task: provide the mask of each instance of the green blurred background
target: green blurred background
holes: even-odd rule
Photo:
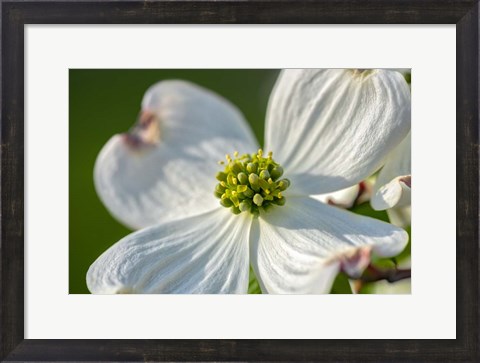
[[[263,143],[265,113],[269,96],[279,71],[274,70],[132,70],[70,69],[69,75],[69,293],[74,294],[89,293],[85,280],[86,273],[89,267],[104,251],[131,231],[115,220],[103,206],[96,194],[93,181],[93,168],[98,153],[111,136],[127,131],[134,123],[140,110],[140,104],[144,93],[148,87],[159,81],[167,79],[182,79],[191,81],[217,92],[237,106],[244,114],[261,144]],[[346,277],[340,275],[337,279],[332,292],[337,293],[346,293],[350,291]],[[355,208],[356,212],[387,220],[386,213],[373,212],[366,203]],[[249,293],[259,293],[258,286],[253,279]],[[409,247],[400,257],[409,257]],[[363,292],[368,293],[370,288],[366,285]],[[392,263],[386,260],[379,263]]]

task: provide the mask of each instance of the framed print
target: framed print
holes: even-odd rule
[[[3,361],[49,361],[322,360],[326,361],[417,360],[478,361],[478,2],[308,2],[271,1],[233,2],[37,2],[6,1],[2,3],[1,294],[1,351]],[[348,198],[330,193],[348,188]]]

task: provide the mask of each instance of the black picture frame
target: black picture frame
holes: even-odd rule
[[[479,346],[479,264],[478,215],[479,89],[479,0],[324,0],[316,1],[300,0],[296,1],[126,1],[122,2],[108,1],[1,1],[1,51],[2,59],[1,82],[1,257],[0,359],[7,361],[242,361],[423,361],[480,361]],[[448,340],[97,340],[24,340],[24,72],[24,24],[113,24],[154,23],[209,24],[214,23],[263,24],[456,24],[456,62],[457,72],[456,95],[457,140],[456,168],[457,176],[456,241],[457,302],[456,339]]]

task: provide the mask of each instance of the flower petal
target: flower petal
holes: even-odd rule
[[[344,256],[342,260],[342,270],[350,277],[359,278],[365,269],[370,263],[371,257],[371,246],[366,246],[368,247],[359,248],[353,251],[349,254]]]
[[[406,175],[395,178],[387,184],[379,188],[372,198],[371,201],[372,208],[376,210],[383,210],[391,208],[395,206],[402,207],[410,205],[411,201],[411,175]]]
[[[400,73],[404,76],[411,73],[411,68],[389,68],[389,70],[396,71]]]
[[[250,229],[251,217],[245,214],[236,216],[226,209],[220,207],[213,211],[186,219],[165,223],[133,233],[118,242],[100,256],[91,266],[87,274],[87,286],[92,293],[99,294],[129,293],[133,294],[174,293],[178,294],[189,293],[219,294],[234,293],[247,293],[249,278],[248,238]]]
[[[325,194],[316,195],[312,195],[311,197],[324,203],[344,208],[351,208],[359,195],[360,189],[360,184],[355,184],[354,186],[334,192]]]
[[[405,207],[396,207],[388,209],[387,210],[388,218],[389,216],[390,223],[399,227],[404,228],[411,225],[411,206],[407,206]]]
[[[378,255],[386,257],[395,256],[403,250],[408,241],[408,234],[403,230],[387,223],[374,219],[354,214],[339,208],[332,207],[308,197],[289,198],[283,207],[274,209],[269,213],[262,215],[252,227],[251,240],[252,247],[251,262],[264,292],[288,294],[295,293],[328,293],[336,274],[343,267],[358,274],[366,265],[364,256],[371,251]]]
[[[285,175],[292,181],[292,187],[297,189],[298,194],[321,194],[335,191],[349,187],[368,177],[380,167],[385,157],[406,135],[410,129],[410,93],[408,85],[399,72],[384,70],[370,70],[364,71],[341,69],[290,69],[282,72],[275,86],[269,101],[267,116],[265,150],[274,152],[275,159],[285,168]]]
[[[376,210],[384,210],[395,206],[400,207],[410,206],[411,202],[411,134],[408,135],[389,156],[384,166],[379,173],[375,184],[371,201],[372,207]]]
[[[129,133],[115,136],[107,143],[98,156],[95,167],[94,176],[97,191],[101,199],[108,209],[118,220],[135,229],[178,218],[182,218],[207,211],[218,205],[218,201],[212,196],[216,182],[215,175],[219,169],[218,161],[224,158],[226,153],[255,151],[258,147],[253,135],[240,112],[229,102],[210,91],[184,81],[163,81],[151,87],[146,93],[142,102],[142,110],[138,123]]]

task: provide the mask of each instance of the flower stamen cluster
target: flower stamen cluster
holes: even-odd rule
[[[225,165],[225,170],[217,173],[216,178],[219,182],[216,186],[214,193],[216,197],[220,199],[220,204],[226,208],[230,208],[234,214],[239,214],[242,212],[249,212],[256,216],[260,214],[260,210],[267,211],[274,206],[283,206],[286,202],[285,198],[282,194],[290,185],[289,179],[280,179],[283,174],[283,168],[272,159],[272,151],[268,153],[267,157],[264,158],[262,148],[255,154],[245,154],[240,157],[236,151],[233,159],[228,155],[226,155],[226,163],[222,161],[220,164]]]

